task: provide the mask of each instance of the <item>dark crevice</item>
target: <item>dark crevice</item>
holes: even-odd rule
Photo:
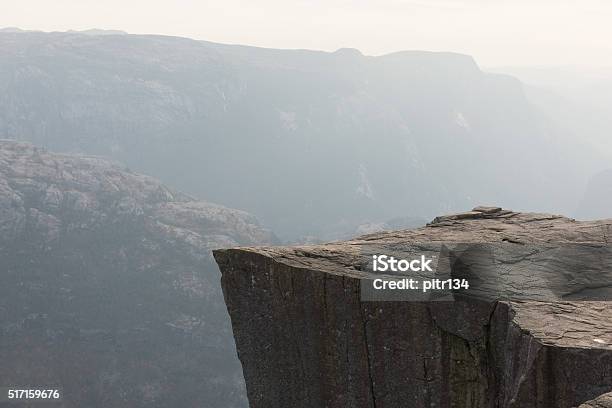
[[[373,408],[377,408],[377,404],[376,399],[374,383],[372,371],[370,351],[369,348],[370,348],[368,340],[367,323],[367,318],[364,305],[364,307],[360,307],[362,315],[363,332],[364,342],[366,354],[366,360],[367,366],[368,376],[370,387],[370,391],[372,398],[372,404]]]

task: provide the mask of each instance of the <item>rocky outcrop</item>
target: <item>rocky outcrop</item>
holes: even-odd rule
[[[386,407],[571,408],[612,390],[612,303],[610,299],[612,252],[607,241],[612,231],[612,221],[579,222],[556,215],[518,213],[491,207],[480,207],[466,213],[438,217],[424,228],[367,235],[354,240],[313,246],[240,248],[214,251],[222,272],[222,284],[245,377],[251,407]],[[439,254],[438,267],[447,261],[452,276],[465,276],[478,285],[475,291],[464,294],[454,291],[454,301],[364,301],[363,283],[384,275],[373,272],[368,263],[372,253],[399,253],[408,256]]]
[[[274,242],[274,237],[257,225],[256,220],[246,213],[195,200],[171,190],[152,178],[137,174],[98,158],[52,154],[28,144],[0,140],[0,362],[0,379],[3,386],[62,387],[64,395],[63,407],[171,407],[212,406],[237,407],[246,405],[243,382],[219,285],[219,275],[210,250],[220,247]]]
[[[589,401],[579,406],[578,408],[612,408],[612,393],[607,393],[591,401]]]

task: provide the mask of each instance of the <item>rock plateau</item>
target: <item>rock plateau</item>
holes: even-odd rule
[[[425,408],[438,407],[477,408],[567,408],[579,406],[604,407],[608,397],[598,397],[612,390],[612,304],[609,300],[611,255],[608,238],[612,232],[612,221],[579,222],[561,216],[513,212],[491,207],[480,207],[466,213],[439,217],[421,229],[371,234],[350,241],[299,247],[267,247],[226,249],[213,252],[222,272],[222,284],[252,408],[318,407]],[[481,292],[490,291],[490,297],[457,296],[454,301],[399,302],[395,301],[365,302],[360,297],[360,284],[372,276],[366,254],[383,251],[400,251],[405,254],[438,253],[442,245],[448,249],[451,271],[468,270],[470,278],[498,279],[499,286],[481,282]],[[483,257],[464,257],[457,252],[465,248],[489,247],[488,269],[479,267]]]

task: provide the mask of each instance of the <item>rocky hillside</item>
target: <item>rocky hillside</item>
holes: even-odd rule
[[[561,216],[512,212],[498,208],[480,207],[466,213],[440,217],[421,229],[372,234],[350,241],[315,246],[240,248],[214,251],[223,275],[222,284],[244,373],[251,407],[356,407],[559,408],[572,408],[593,399],[586,406],[605,406],[612,384],[612,253],[608,238],[612,230],[611,221],[578,222]],[[461,276],[471,281],[470,291],[455,290],[445,299],[435,297],[425,301],[367,301],[365,288],[374,278],[389,278],[391,273],[373,272],[370,254],[399,254],[398,258],[410,259],[425,255],[437,259],[436,274],[445,266],[453,277]],[[395,275],[426,279],[433,275],[423,274]]]
[[[342,237],[363,225],[381,223],[400,216],[426,217],[470,207],[482,202],[500,202],[515,208],[538,208],[561,212],[573,210],[596,163],[580,143],[559,140],[525,98],[521,84],[512,77],[483,73],[471,57],[459,54],[410,51],[374,57],[362,55],[358,50],[342,49],[332,53],[302,50],[280,50],[225,45],[174,37],[75,33],[0,32],[0,137],[27,140],[56,151],[108,155],[145,174],[150,174],[189,194],[253,213],[283,238],[291,239],[306,236],[328,239]]]
[[[243,212],[200,201],[172,191],[152,178],[133,173],[120,166],[98,158],[53,154],[29,144],[0,140],[0,361],[0,377],[5,385],[51,386],[62,387],[65,397],[63,407],[246,407],[243,381],[219,284],[219,273],[212,259],[211,250],[220,247],[274,242],[274,237],[259,226],[253,217]]]

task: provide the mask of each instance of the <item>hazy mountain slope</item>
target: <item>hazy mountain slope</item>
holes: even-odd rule
[[[501,67],[493,70],[497,72],[505,72],[517,76],[525,83],[526,97],[547,119],[559,141],[564,143],[579,140],[583,148],[598,151],[592,157],[589,177],[584,189],[577,190],[576,195],[580,198],[578,208],[573,212],[574,216],[585,219],[612,218],[612,209],[608,204],[612,198],[612,139],[610,135],[612,131],[612,70],[606,69],[559,67],[543,67],[539,68],[521,67]]]
[[[574,190],[583,188],[589,160],[573,146],[561,146],[525,98],[520,83],[509,77],[482,73],[470,57],[449,53],[403,52],[377,57],[365,57],[355,50],[343,49],[333,53],[298,50],[277,50],[224,45],[173,37],[122,35],[86,35],[75,33],[0,33],[0,137],[24,139],[55,149],[109,155],[191,194],[252,212],[286,239],[309,235],[327,238],[338,237],[364,223],[383,222],[394,217],[413,216],[429,218],[435,214],[487,202],[511,207],[570,212],[576,207]]]
[[[246,407],[243,380],[219,284],[219,271],[212,261],[211,248],[272,242],[275,238],[246,213],[199,201],[172,191],[152,178],[136,174],[98,158],[52,154],[28,144],[0,140],[0,361],[0,376],[4,384],[63,387],[65,407]]]
[[[526,95],[529,101],[559,127],[566,137],[580,139],[583,143],[595,146],[609,161],[612,156],[612,141],[609,136],[612,128],[612,70],[606,69],[559,67],[538,68],[520,67],[502,67],[493,69],[497,72],[505,72],[515,76],[526,84]]]
[[[577,211],[577,217],[584,219],[594,219],[597,217],[608,218],[612,217],[612,210],[609,205],[612,201],[612,169],[608,169],[594,175],[589,181],[583,198],[581,201]]]

